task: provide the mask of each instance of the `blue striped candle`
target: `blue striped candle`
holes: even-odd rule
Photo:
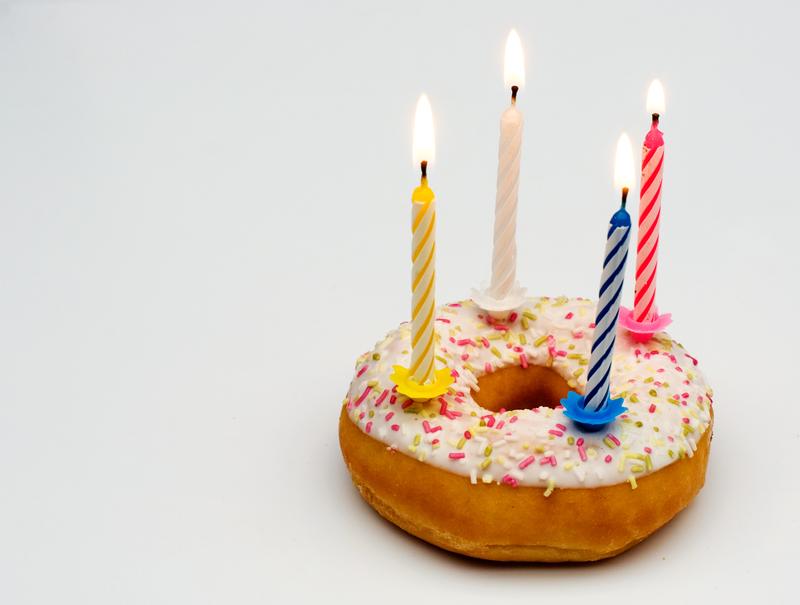
[[[611,218],[608,233],[596,314],[594,334],[584,399],[584,409],[591,412],[599,411],[610,397],[610,372],[616,337],[616,331],[622,292],[631,225],[630,217],[625,208],[627,189],[623,189],[622,206]]]

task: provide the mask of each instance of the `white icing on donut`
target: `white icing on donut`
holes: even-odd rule
[[[348,416],[363,431],[392,448],[424,462],[478,482],[545,487],[547,496],[555,488],[595,487],[627,482],[636,487],[636,479],[662,468],[684,456],[692,456],[702,435],[710,427],[712,394],[693,358],[664,332],[644,344],[636,343],[621,331],[618,335],[611,376],[611,395],[624,398],[628,411],[600,433],[585,433],[575,428],[560,407],[492,413],[476,404],[470,392],[483,374],[511,365],[548,365],[568,382],[569,387],[583,392],[592,339],[595,302],[588,299],[530,298],[502,325],[494,321],[470,300],[437,308],[437,367],[449,366],[456,380],[447,394],[429,402],[414,402],[397,393],[389,378],[393,365],[410,365],[410,328],[404,323],[357,360],[356,373],[345,401]]]

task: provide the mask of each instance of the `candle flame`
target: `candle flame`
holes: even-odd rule
[[[424,160],[430,164],[435,158],[435,142],[432,112],[431,106],[427,95],[422,94],[417,102],[413,135],[413,161],[415,166],[419,166]]]
[[[620,190],[633,188],[635,175],[633,152],[631,142],[627,134],[623,133],[620,137],[617,144],[614,178],[614,188]]]
[[[514,86],[521,88],[525,85],[525,66],[523,52],[520,38],[516,31],[512,29],[507,38],[505,49],[504,76],[504,81],[507,88]]]
[[[649,87],[647,97],[647,112],[651,114],[663,114],[665,107],[665,98],[663,86],[659,79],[654,79]]]

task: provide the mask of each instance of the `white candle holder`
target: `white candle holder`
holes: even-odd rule
[[[526,289],[520,286],[516,281],[508,295],[501,299],[495,298],[491,293],[491,289],[486,284],[482,284],[480,289],[472,289],[472,299],[479,307],[488,312],[491,317],[499,320],[504,319],[513,311],[518,308],[524,303],[526,296]]]

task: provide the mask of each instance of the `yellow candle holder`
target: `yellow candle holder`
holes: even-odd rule
[[[394,365],[390,379],[397,387],[397,391],[403,395],[415,401],[426,401],[437,397],[446,393],[451,385],[455,382],[450,369],[444,368],[434,371],[434,381],[422,385],[412,378],[409,368],[397,365]]]

